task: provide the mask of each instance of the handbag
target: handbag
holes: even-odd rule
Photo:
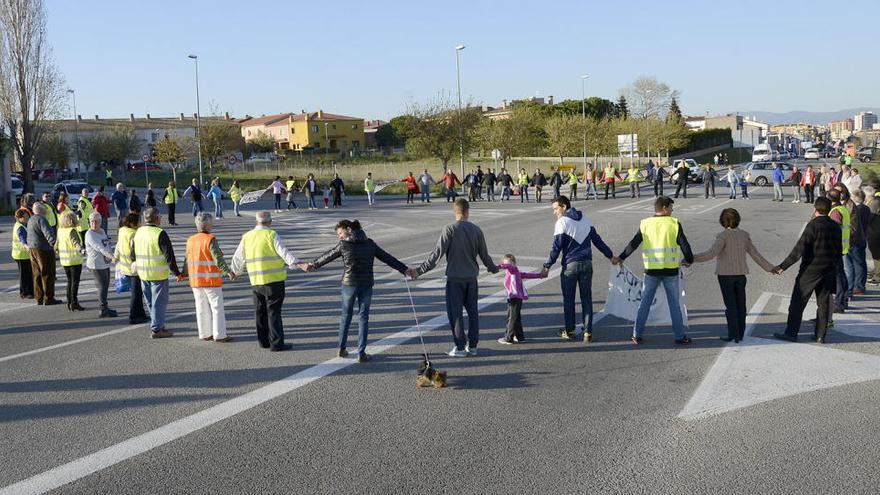
[[[117,268],[115,269],[114,282],[116,294],[117,293],[129,292],[131,289],[131,282],[129,277],[125,276],[122,271],[118,267],[117,263]]]

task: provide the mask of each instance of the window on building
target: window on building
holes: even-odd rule
[[[351,127],[352,130],[356,130],[357,128],[357,124],[352,124]]]
[[[247,136],[250,137],[251,135],[251,131],[249,130],[247,130]]]
[[[331,126],[333,130],[336,130],[336,124],[332,124]]]
[[[159,140],[159,132],[152,132],[151,135],[152,142],[155,143]]]
[[[359,149],[359,141],[355,140],[353,141],[352,142],[352,149]]]
[[[318,129],[318,125],[313,125],[312,128],[312,132],[318,133],[316,132],[320,131]]]

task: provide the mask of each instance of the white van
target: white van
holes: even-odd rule
[[[752,162],[764,161],[768,161],[774,159],[774,154],[770,149],[768,144],[764,143],[765,144],[759,144],[754,147],[752,155]]]

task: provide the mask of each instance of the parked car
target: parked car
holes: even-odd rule
[[[771,150],[768,144],[764,143],[756,145],[753,149],[752,156],[752,161],[756,162],[761,161],[770,160],[774,158],[774,154],[775,152]]]
[[[57,183],[52,190],[52,197],[53,203],[57,203],[61,191],[67,192],[69,203],[76,210],[78,198],[80,198],[82,189],[87,189],[89,193],[87,198],[93,199],[96,193],[94,189],[86,182],[78,180],[68,180]]]
[[[34,180],[45,181],[57,181],[66,179],[67,175],[67,171],[62,169],[50,168],[46,169],[34,170]]]
[[[870,162],[873,160],[873,156],[876,148],[868,147],[861,147],[857,152],[857,159],[864,163]]]
[[[782,152],[777,152],[773,159],[778,160],[790,160],[793,158],[791,153],[787,151],[780,151]]]
[[[812,159],[819,160],[820,158],[820,154],[818,149],[816,148],[810,148],[805,151],[804,156],[804,161]]]
[[[790,184],[793,167],[789,162],[782,162],[762,161],[760,162],[750,162],[743,167],[743,171],[748,170],[752,172],[751,180],[753,185],[760,186],[765,186],[772,183],[772,177],[776,162],[780,164],[784,175],[784,184]]]
[[[20,177],[15,176],[11,176],[11,188],[15,195],[16,204],[20,199],[23,194],[24,186],[23,182]]]

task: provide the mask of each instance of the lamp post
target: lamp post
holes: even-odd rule
[[[75,90],[71,89],[66,90],[72,97],[74,126],[75,142],[77,163],[77,167],[79,178],[82,179],[82,166],[80,156],[80,146],[78,134],[78,122],[76,110]],[[86,177],[86,182],[88,182],[88,174]]]
[[[203,177],[202,153],[201,146],[201,137],[200,114],[199,84],[198,79],[198,56],[194,54],[189,54],[188,58],[193,59],[195,66],[195,81],[196,91],[197,113],[196,112],[197,134],[198,162],[199,168],[199,184],[202,188],[204,184]]]
[[[329,145],[328,124],[328,122],[324,122],[325,136],[325,159],[327,154],[328,154],[330,149]]]
[[[589,75],[581,75],[582,87],[582,112],[583,134],[583,162],[584,170],[586,170],[587,164],[587,146],[586,125],[585,102],[585,82],[589,77]]]
[[[464,181],[464,162],[463,139],[463,131],[462,112],[461,95],[460,72],[460,52],[466,47],[463,45],[459,45],[455,47],[456,59],[457,85],[458,108],[459,128],[460,160],[460,168],[461,180]],[[464,182],[462,182],[462,191],[464,191]]]

